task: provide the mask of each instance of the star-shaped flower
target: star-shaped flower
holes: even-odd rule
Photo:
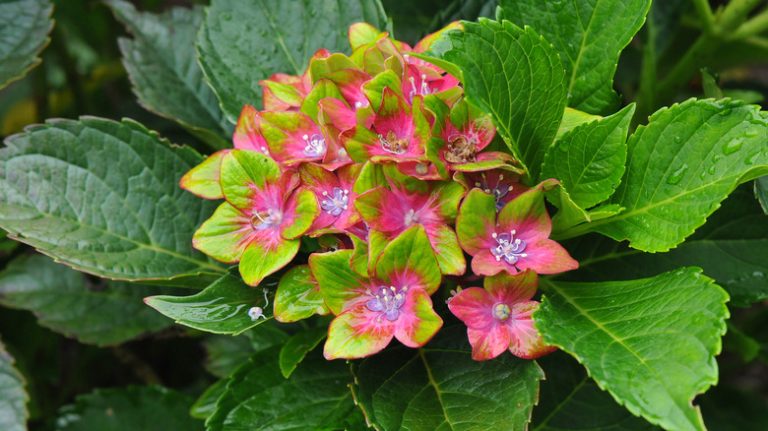
[[[520,195],[503,206],[497,216],[496,199],[492,195],[477,189],[470,190],[461,206],[456,224],[457,235],[462,248],[473,257],[471,267],[475,274],[489,276],[504,272],[515,274],[529,269],[539,274],[553,274],[578,268],[578,264],[561,245],[549,238],[552,224],[545,207],[543,189],[547,184],[543,183]]]
[[[258,285],[264,277],[280,269],[292,260],[299,248],[299,237],[308,230],[319,211],[317,201],[312,192],[299,187],[299,175],[291,172],[282,173],[274,160],[258,152],[243,150],[232,150],[224,156],[221,162],[221,190],[226,201],[220,205],[211,217],[193,235],[193,246],[214,258],[226,263],[239,262],[240,273],[247,284]]]
[[[554,351],[554,347],[545,345],[540,334],[535,327],[532,316],[539,306],[539,302],[531,300],[537,289],[537,275],[530,270],[514,276],[503,274],[485,278],[484,288],[473,287],[461,290],[448,301],[448,307],[453,314],[465,323],[469,340],[472,347],[472,358],[479,361],[493,359],[508,349],[513,355],[526,359],[534,359]]]
[[[311,255],[308,262],[328,307],[336,316],[330,326],[324,352],[326,359],[344,358],[349,359],[365,357],[381,351],[395,338],[409,347],[421,347],[442,327],[442,319],[433,311],[430,295],[438,289],[441,279],[441,274],[424,229],[420,226],[415,226],[387,245],[373,272],[367,277],[355,272],[349,264],[353,250],[342,250],[330,253]]]

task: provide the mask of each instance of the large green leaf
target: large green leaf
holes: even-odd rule
[[[692,100],[660,110],[652,116],[649,125],[639,127],[629,140],[629,155],[624,179],[611,201],[626,208],[620,215],[586,225],[588,229],[595,230],[619,241],[627,239],[633,248],[649,252],[668,251],[694,232],[719,205],[739,184],[768,173],[768,146],[765,141],[768,131],[768,117],[756,107],[729,100]]]
[[[276,280],[266,280],[258,287],[247,286],[237,275],[226,274],[197,294],[186,296],[173,296],[165,295],[148,297],[144,300],[147,304],[166,316],[174,319],[177,323],[203,331],[219,334],[228,334],[237,335],[260,324],[272,319],[272,308],[269,303],[269,297],[274,295],[268,291],[276,286]],[[263,317],[251,316],[250,311],[254,307],[258,307]]]
[[[0,3],[0,90],[13,81],[21,78],[31,69],[40,63],[39,53],[49,42],[48,34],[54,26],[51,17],[53,6],[49,0],[5,0]]]
[[[542,2],[538,0],[500,0],[499,19],[508,19],[520,26],[530,25],[555,46],[567,72],[567,78],[569,106],[594,114],[610,112],[618,105],[618,97],[613,89],[613,79],[620,53],[642,26],[652,0],[583,0]]]
[[[472,360],[464,328],[455,326],[443,330],[429,345],[416,351],[402,347],[390,349],[367,359],[354,368],[356,379],[356,399],[368,419],[378,430],[394,430],[407,429],[412,431],[455,430],[524,430],[531,418],[531,411],[538,398],[538,385],[544,374],[535,362],[518,359],[507,353],[492,361],[479,362]]]
[[[169,431],[173,430],[194,431],[203,429],[202,422],[192,418],[188,412],[194,400],[186,394],[156,386],[134,387],[111,389],[98,389],[91,393],[78,397],[74,404],[62,408],[55,429],[59,431]]]
[[[621,280],[652,276],[661,271],[671,270],[683,266],[700,266],[705,274],[713,278],[729,292],[732,305],[743,306],[768,298],[768,216],[762,213],[749,188],[742,186],[734,192],[697,232],[681,245],[669,252],[650,254],[631,249],[625,245],[607,238],[590,235],[579,238],[569,243],[568,247],[580,264],[579,273],[573,273],[574,277],[596,281]],[[570,278],[571,274],[564,275]]]
[[[560,352],[541,359],[539,362],[546,374],[546,378],[541,384],[541,391],[539,403],[534,410],[531,431],[645,431],[658,430],[658,428],[635,416],[614,401],[609,394],[601,390],[587,375],[582,366],[566,355]]]
[[[126,25],[133,38],[120,38],[119,43],[124,65],[132,83],[133,90],[142,106],[159,115],[176,121],[217,148],[227,147],[232,130],[220,109],[216,97],[203,79],[203,74],[198,64],[194,45],[197,33],[203,18],[203,7],[187,8],[173,8],[161,14],[139,13],[132,4],[122,0],[108,0],[107,4],[111,7],[117,18]]]
[[[272,348],[256,355],[230,377],[224,394],[218,401],[214,412],[206,422],[207,431],[307,430],[328,430],[345,429],[346,422],[359,414],[354,405],[349,387],[352,381],[348,366],[340,361],[326,361],[317,351],[307,357],[287,380],[281,374],[278,365],[279,348]]]
[[[627,149],[626,144],[627,133],[634,110],[633,104],[611,116],[577,126],[565,134],[547,151],[541,178],[557,178],[565,188],[573,202],[580,207],[586,209],[604,201],[612,194],[619,183],[625,167]]]
[[[43,256],[34,255],[21,257],[11,262],[5,270],[0,273],[0,305],[29,310],[35,313],[40,324],[62,334],[75,338],[82,342],[102,346],[119,344],[149,332],[157,331],[169,326],[173,323],[142,303],[142,297],[158,292],[158,288],[119,282],[93,282],[80,273],[58,264]]]
[[[307,62],[317,49],[325,48],[332,52],[349,50],[347,39],[347,27],[355,22],[366,21],[382,29],[386,23],[386,16],[378,0],[300,0],[292,1],[270,0],[213,0],[208,11],[197,41],[200,62],[208,81],[219,99],[222,109],[232,122],[236,120],[244,104],[260,105],[262,93],[258,82],[276,73],[301,74],[304,70]]]
[[[617,401],[633,413],[644,417],[650,422],[671,430],[705,430],[698,407],[692,406],[693,398],[717,381],[717,365],[715,359],[721,348],[721,336],[725,333],[728,311],[725,305],[728,295],[696,268],[684,268],[650,278],[626,281],[587,283],[572,283],[541,280],[545,295],[540,310],[533,316],[546,342],[557,346],[577,358],[587,369],[591,377],[603,388],[609,391]]]
[[[318,327],[304,330],[292,336],[281,349],[279,357],[279,364],[281,372],[284,377],[288,378],[309,352],[315,349],[320,342],[325,339],[328,331],[326,327]]]
[[[515,155],[527,166],[532,178],[537,178],[544,155],[556,135],[566,105],[566,87],[565,75],[557,53],[550,44],[530,28],[522,29],[507,21],[501,23],[482,18],[478,23],[465,22],[463,31],[450,32],[433,46],[433,54],[460,67],[467,99],[484,111],[492,114],[494,122],[500,134]]]
[[[27,431],[26,421],[29,415],[26,406],[28,399],[25,389],[25,381],[23,377],[14,366],[14,359],[6,350],[1,340],[0,343],[0,429],[7,431]]]
[[[179,178],[202,159],[192,148],[173,146],[137,123],[127,120],[120,122],[83,116],[79,121],[52,120],[43,125],[30,126],[22,133],[6,138],[6,148],[0,149],[0,227],[8,230],[11,236],[78,270],[109,278],[131,280],[173,280],[177,283],[205,283],[224,270],[191,248],[192,233],[212,211],[212,205],[185,192],[178,187]]]
[[[217,377],[227,377],[256,353],[267,349],[273,346],[283,344],[290,337],[279,328],[275,321],[271,321],[266,324],[262,324],[238,336],[224,335],[210,335],[202,342],[206,352],[205,369]]]

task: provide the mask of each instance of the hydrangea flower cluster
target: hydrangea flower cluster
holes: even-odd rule
[[[539,303],[531,300],[536,290],[537,274],[552,274],[577,268],[577,264],[560,245],[549,239],[551,222],[544,203],[544,192],[555,183],[552,179],[531,187],[521,184],[522,171],[510,153],[500,150],[491,118],[465,101],[459,80],[420,57],[441,33],[431,34],[413,48],[362,22],[349,28],[351,55],[318,50],[302,77],[277,74],[262,82],[264,110],[245,105],[234,132],[234,149],[216,152],[182,178],[181,186],[200,197],[225,200],[194,235],[194,247],[223,263],[237,264],[244,281],[254,287],[295,260],[304,238],[316,238],[315,247],[306,264],[295,263],[282,277],[274,300],[274,317],[287,323],[318,314],[333,313],[324,352],[328,359],[365,357],[384,349],[393,337],[410,348],[425,345],[444,323],[433,307],[432,297],[446,277],[454,277],[459,283],[485,276],[485,286],[464,289],[449,300],[449,310],[466,324],[475,360],[491,359],[506,350],[526,359],[548,353],[530,318]],[[472,256],[469,272],[465,255]]]

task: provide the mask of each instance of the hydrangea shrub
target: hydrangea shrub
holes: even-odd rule
[[[144,298],[146,304],[184,327],[248,341],[226,354],[242,359],[199,397],[191,412],[207,430],[282,429],[476,430],[633,429],[705,430],[705,422],[694,399],[718,382],[717,364],[731,304],[743,306],[768,298],[764,279],[768,252],[763,242],[737,250],[731,240],[765,240],[767,219],[741,185],[754,180],[758,198],[765,198],[761,177],[768,174],[768,114],[756,105],[708,91],[708,98],[689,98],[659,109],[642,92],[635,102],[623,103],[613,84],[618,56],[633,38],[649,45],[657,42],[635,35],[644,24],[656,35],[650,0],[549,2],[501,0],[494,17],[452,22],[411,45],[398,39],[379,1],[213,1],[207,10],[176,8],[162,15],[139,12],[125,1],[107,0],[107,4],[132,35],[119,41],[124,63],[139,100],[149,110],[176,121],[199,140],[205,155],[188,146],[175,146],[133,120],[52,120],[8,138],[0,153],[0,225],[8,235],[77,270],[112,280],[198,289],[187,294],[156,290]],[[735,0],[716,16],[696,6],[724,32],[756,6]],[[682,88],[673,74],[658,85],[669,93]],[[12,285],[0,276],[0,294]]]

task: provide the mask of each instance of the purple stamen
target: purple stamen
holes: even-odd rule
[[[306,145],[304,149],[304,154],[310,157],[320,157],[324,155],[326,150],[326,145],[325,140],[323,136],[319,134],[314,134],[310,136],[305,134],[302,138]]]
[[[340,215],[344,211],[348,209],[349,199],[349,191],[338,187],[334,187],[331,194],[323,190],[322,195],[326,198],[321,201],[321,208],[327,213],[335,217]]]
[[[513,230],[508,233],[500,233],[502,234],[493,233],[492,236],[497,242],[497,246],[491,248],[490,250],[496,261],[500,261],[502,259],[509,264],[513,265],[519,261],[519,259],[527,257],[527,253],[524,252],[527,245],[525,241],[514,237],[517,231]]]
[[[278,210],[270,208],[266,211],[258,212],[254,212],[251,222],[252,226],[257,230],[263,230],[275,227],[280,225],[282,221],[282,212]]]
[[[368,291],[367,293],[373,297],[366,302],[366,308],[371,311],[380,313],[379,320],[382,316],[391,322],[395,321],[399,318],[400,310],[404,304],[406,294],[408,287],[402,287],[399,290],[393,286],[381,286],[377,288],[375,293]]]

